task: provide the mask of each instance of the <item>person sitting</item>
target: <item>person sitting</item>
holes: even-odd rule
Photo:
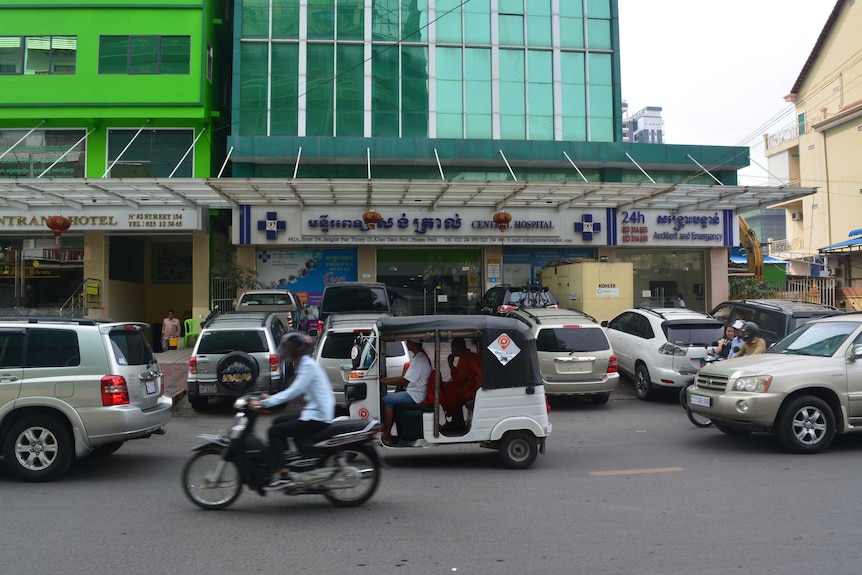
[[[766,343],[764,339],[759,337],[759,326],[753,322],[746,322],[742,327],[740,332],[743,343],[739,352],[734,355],[734,357],[742,357],[748,355],[763,354],[766,350]]]
[[[382,407],[383,425],[382,442],[391,443],[391,430],[394,420],[394,406],[401,404],[420,404],[426,398],[428,380],[432,371],[432,366],[430,360],[423,350],[421,339],[408,339],[407,344],[408,351],[413,355],[408,369],[403,375],[380,378],[381,387],[392,386],[406,386],[406,390],[387,394],[382,397]]]
[[[745,322],[738,318],[732,325],[734,336],[730,344],[727,356],[728,359],[733,358],[739,351],[743,343],[740,333],[740,331]]]
[[[296,361],[296,376],[289,387],[271,396],[265,393],[261,395],[261,400],[251,401],[249,405],[251,409],[269,408],[285,403],[302,395],[306,405],[299,415],[293,414],[276,417],[268,431],[271,461],[281,472],[274,475],[270,487],[277,487],[291,482],[287,474],[289,470],[282,466],[289,436],[293,438],[298,450],[302,449],[298,440],[315,434],[326,428],[333,421],[335,408],[335,397],[328,377],[321,366],[310,357],[314,344],[307,335],[296,332],[290,332],[281,339],[277,351],[279,358],[289,364]]]
[[[463,338],[454,338],[451,342],[451,354],[447,357],[451,375],[451,380],[443,383],[443,387],[440,393],[440,403],[447,417],[451,418],[451,422],[441,427],[441,431],[447,431],[465,428],[464,416],[462,407],[475,399],[476,392],[482,385],[482,370],[481,359],[476,353],[469,350]]]
[[[731,324],[726,324],[724,331],[724,336],[718,343],[716,353],[719,359],[727,359],[731,349],[732,341],[736,335],[736,333]]]

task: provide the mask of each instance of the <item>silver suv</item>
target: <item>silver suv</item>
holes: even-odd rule
[[[207,408],[209,398],[220,397],[233,398],[253,391],[275,393],[285,388],[289,374],[277,354],[277,345],[287,330],[275,312],[227,312],[214,317],[202,331],[196,342],[190,358],[187,385],[187,396],[192,407],[198,412]]]
[[[346,406],[344,391],[344,383],[341,367],[352,363],[351,350],[358,336],[370,334],[377,320],[389,314],[336,314],[329,316],[326,329],[318,341],[313,357],[323,368],[329,377],[338,406]],[[386,342],[386,373],[392,375],[402,375],[405,364],[409,362],[409,355],[404,341]]]
[[[46,481],[55,479],[67,471],[75,458],[94,452],[106,455],[114,452],[127,440],[143,438],[162,433],[172,414],[172,400],[164,396],[161,372],[145,333],[150,326],[145,323],[102,322],[84,319],[46,318],[3,318],[0,322],[0,443],[6,467],[19,478],[30,481]]]
[[[692,381],[701,364],[723,336],[723,324],[709,315],[695,310],[680,308],[633,308],[623,312],[609,322],[603,322],[619,363],[619,370],[634,379],[636,396],[644,401],[650,399],[655,388],[680,388]]]
[[[606,403],[619,382],[617,360],[604,330],[591,316],[575,310],[561,309],[535,309],[510,312],[507,317],[515,318],[529,326],[536,340],[540,370],[546,395],[576,395],[589,397],[593,401],[600,404]]]
[[[710,364],[699,371],[695,384],[687,390],[689,404],[693,411],[708,416],[719,430],[729,435],[745,435],[752,432],[767,432],[776,434],[784,449],[798,453],[816,453],[827,449],[835,434],[862,430],[862,352],[862,314],[854,313],[813,320],[796,330],[778,342],[765,354],[741,357]]]

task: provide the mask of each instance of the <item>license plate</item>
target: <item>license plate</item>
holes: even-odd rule
[[[154,380],[150,380],[145,382],[146,395],[150,395],[156,393],[157,389],[156,387],[156,383]]]
[[[711,398],[709,397],[695,394],[691,394],[690,399],[690,404],[705,407],[711,407]]]
[[[198,388],[199,394],[213,394],[217,393],[217,384],[199,384]]]

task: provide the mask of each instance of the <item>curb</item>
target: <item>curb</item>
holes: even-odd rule
[[[171,397],[172,397],[172,403],[174,407],[186,396],[187,392],[188,391],[184,389],[174,393]]]

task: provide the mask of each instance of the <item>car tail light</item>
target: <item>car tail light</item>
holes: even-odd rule
[[[404,376],[408,370],[410,366],[410,362],[408,361],[404,363],[402,372],[402,376]]]
[[[189,361],[189,373],[191,374],[195,374],[197,373],[197,369],[196,364],[197,363],[196,356],[192,356]]]
[[[559,309],[559,305],[557,304],[547,305],[547,309]]]
[[[617,357],[612,355],[609,359],[607,369],[607,373],[618,373],[618,362]]]
[[[549,400],[547,396],[545,396],[546,402],[546,412],[549,414],[551,412],[551,408]]]
[[[277,354],[270,354],[270,371],[273,373],[278,371],[280,364],[279,358]]]
[[[293,327],[293,321],[292,317],[289,316],[285,319],[287,319],[287,328],[289,329]]]
[[[128,388],[125,380],[122,376],[108,375],[101,378],[101,387],[102,401],[104,406],[126,405],[129,404],[129,399]]]
[[[322,320],[318,320],[317,323],[317,330],[318,334],[322,334],[323,332],[324,325],[324,321]]]
[[[503,313],[512,311],[516,311],[518,309],[516,306],[508,305],[499,305],[497,309],[498,313]]]

